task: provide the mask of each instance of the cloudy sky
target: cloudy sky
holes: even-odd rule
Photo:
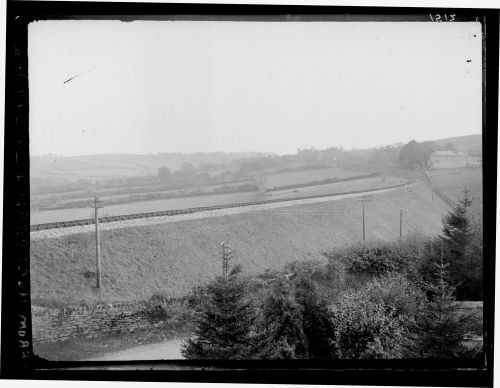
[[[32,155],[56,154],[61,155],[219,151],[254,151],[292,153],[298,148],[323,148],[335,146],[362,148],[416,140],[425,140],[481,133],[481,32],[479,23],[373,22],[308,22],[136,21],[127,23],[116,21],[39,21],[29,25],[30,151]]]

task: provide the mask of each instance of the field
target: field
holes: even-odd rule
[[[63,182],[74,181],[81,179],[100,179],[112,177],[127,177],[156,175],[159,167],[166,166],[173,170],[180,169],[183,163],[229,163],[235,159],[251,156],[249,153],[231,153],[214,152],[210,153],[178,154],[149,154],[145,155],[125,154],[116,154],[94,155],[64,157],[52,156],[30,156],[30,177],[35,179],[52,180]]]
[[[95,253],[95,241],[92,233],[66,236],[62,238],[35,240],[30,245],[31,281],[31,293],[33,304],[50,304],[69,305],[73,304],[145,299],[158,292],[171,296],[179,296],[188,292],[193,287],[205,283],[220,273],[220,242],[227,239],[236,251],[235,263],[241,263],[245,271],[260,272],[266,269],[277,269],[291,261],[307,259],[321,259],[324,251],[358,242],[362,239],[361,206],[359,199],[353,198],[336,201],[280,208],[273,210],[163,224],[159,225],[118,229],[103,231],[101,235],[101,247],[103,263],[103,293],[99,296],[94,289]],[[435,197],[433,202],[431,193],[425,185],[419,183],[409,188],[401,188],[390,192],[370,195],[366,205],[366,240],[386,239],[393,240],[399,238],[399,210],[403,208],[403,233],[437,234],[441,229],[441,217],[446,211],[445,205]]]
[[[405,179],[393,177],[379,177],[354,180],[350,181],[310,186],[294,189],[280,190],[269,192],[264,196],[256,191],[239,192],[222,194],[218,194],[151,200],[130,200],[123,203],[113,204],[108,202],[121,198],[114,196],[102,196],[104,207],[99,214],[103,216],[111,216],[146,212],[218,205],[243,202],[249,202],[268,199],[278,199],[302,196],[334,194],[353,191],[374,189],[398,185],[404,183]],[[92,197],[88,196],[88,207],[72,207],[57,209],[39,210],[32,207],[30,217],[30,224],[35,224],[89,218],[94,216],[92,207]],[[276,182],[291,184],[305,183],[323,179],[327,176],[344,178],[349,175],[344,170],[338,169],[309,170],[292,173],[286,173],[273,176]],[[327,175],[335,171],[336,175]],[[59,201],[62,205],[66,201]]]
[[[465,188],[469,190],[470,197],[473,201],[472,207],[475,213],[482,214],[483,199],[482,180],[482,168],[457,168],[455,169],[442,169],[430,170],[427,174],[436,188],[442,192],[454,202],[456,202],[463,198]]]
[[[268,189],[275,187],[290,185],[295,184],[300,184],[334,178],[341,179],[339,178],[354,177],[364,174],[361,172],[348,171],[340,168],[332,168],[298,171],[277,174],[273,174],[266,176],[264,186]]]
[[[236,193],[209,195],[205,196],[177,198],[147,201],[141,201],[122,204],[105,206],[100,212],[100,216],[110,216],[175,209],[182,209],[186,208],[218,205],[241,202],[248,202],[256,200],[257,192],[243,192],[241,193]],[[77,208],[61,209],[41,211],[32,211],[30,217],[30,224],[35,224],[89,218],[94,218],[94,211],[91,207],[93,198],[89,198],[89,204],[88,208]]]
[[[360,179],[351,181],[310,186],[301,188],[274,191],[266,193],[266,199],[290,198],[296,196],[301,196],[335,194],[344,192],[370,190],[399,185],[405,183],[405,179],[394,177],[385,177],[387,178],[378,177],[376,178],[372,178]]]

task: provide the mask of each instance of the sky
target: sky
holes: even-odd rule
[[[202,21],[52,21],[36,21],[29,25],[30,155],[83,155],[123,153],[140,154],[206,152],[258,152],[293,153],[299,148],[368,148],[415,140],[419,141],[481,133],[481,28],[479,23],[382,22],[258,22]]]

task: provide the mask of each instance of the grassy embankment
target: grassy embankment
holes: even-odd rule
[[[427,174],[434,186],[453,201],[457,201],[463,198],[464,192],[464,188],[468,189],[470,197],[473,201],[472,206],[473,212],[482,214],[483,199],[482,176],[482,168],[454,168],[452,169],[441,169],[428,171]]]
[[[335,247],[351,245],[362,239],[361,202],[355,198],[329,202],[282,208],[272,210],[141,227],[135,227],[103,231],[101,235],[101,247],[103,266],[103,291],[100,296],[94,288],[95,254],[94,234],[90,233],[66,236],[61,238],[37,240],[31,241],[31,289],[33,304],[73,305],[115,301],[148,299],[153,293],[161,293],[167,296],[180,296],[190,291],[192,287],[206,283],[220,273],[220,242],[227,239],[236,251],[235,263],[242,263],[249,273],[261,272],[268,268],[277,270],[290,261],[323,257],[322,253]],[[366,240],[396,240],[399,236],[399,210],[404,207],[403,233],[420,232],[424,234],[438,234],[441,229],[441,217],[446,211],[445,205],[435,197],[433,203],[431,193],[425,185],[418,183],[410,188],[404,188],[385,193],[371,195],[366,204]]]

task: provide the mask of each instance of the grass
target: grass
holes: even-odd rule
[[[108,154],[64,157],[40,156],[31,156],[30,161],[30,176],[35,179],[52,180],[57,180],[62,183],[82,179],[94,179],[156,175],[159,167],[166,166],[173,170],[180,169],[184,162],[195,164],[202,163],[226,164],[236,159],[249,156],[249,153],[234,153],[208,152],[210,153],[174,154]]]
[[[109,230],[101,232],[101,247],[104,291],[100,294],[94,289],[95,279],[88,273],[95,270],[95,241],[92,233],[65,236],[60,238],[36,240],[32,241],[30,249],[31,279],[31,292],[33,304],[54,303],[64,305],[87,303],[140,300],[149,298],[154,292],[174,297],[186,294],[192,287],[204,284],[220,273],[220,242],[227,239],[236,251],[234,262],[243,264],[244,270],[250,273],[260,272],[266,269],[279,269],[287,263],[298,260],[320,258],[323,252],[335,247],[351,245],[362,239],[361,202],[355,198],[343,200],[281,208],[265,211],[149,226]],[[411,188],[404,188],[385,193],[370,195],[366,205],[366,235],[368,240],[396,240],[399,236],[399,210],[404,207],[403,234],[418,231],[425,234],[435,234],[441,231],[441,217],[446,211],[445,205],[436,198],[431,202],[431,191],[423,184],[419,183]]]
[[[110,204],[103,197],[104,207],[100,214],[104,216],[111,216],[154,211],[226,204],[242,202],[250,202],[263,199],[288,198],[300,196],[334,194],[353,191],[393,186],[405,182],[402,178],[391,177],[358,179],[342,182],[274,191],[265,196],[261,196],[256,192],[241,192],[184,197],[163,199],[141,200],[126,203]],[[57,209],[36,211],[32,209],[30,223],[35,224],[89,218],[94,218],[93,211],[90,207],[92,199],[88,197],[88,207]],[[314,172],[323,170],[310,170]]]
[[[464,188],[469,190],[470,196],[473,200],[472,209],[476,212],[482,213],[483,200],[482,183],[482,168],[454,168],[452,169],[443,169],[429,170],[427,173],[432,182],[436,187],[453,201],[456,202],[463,198]]]
[[[265,187],[269,188],[292,185],[297,184],[301,184],[328,179],[336,178],[338,179],[363,175],[363,173],[359,172],[348,171],[340,168],[332,167],[332,168],[298,171],[270,175],[265,177]]]
[[[209,195],[194,197],[189,197],[131,202],[126,204],[108,205],[104,202],[104,207],[100,213],[103,216],[111,216],[164,210],[181,209],[195,207],[209,206],[241,202],[250,202],[257,199],[255,192],[239,192],[233,193]],[[89,218],[94,218],[93,211],[90,206],[93,199],[89,198],[89,207],[51,210],[35,212],[30,213],[30,224],[33,224]]]
[[[344,182],[333,183],[304,187],[293,189],[278,190],[266,193],[266,199],[285,198],[316,195],[335,194],[339,194],[348,192],[368,190],[378,189],[402,184],[406,182],[404,179],[395,177],[378,177],[376,178],[368,178],[360,179]]]

